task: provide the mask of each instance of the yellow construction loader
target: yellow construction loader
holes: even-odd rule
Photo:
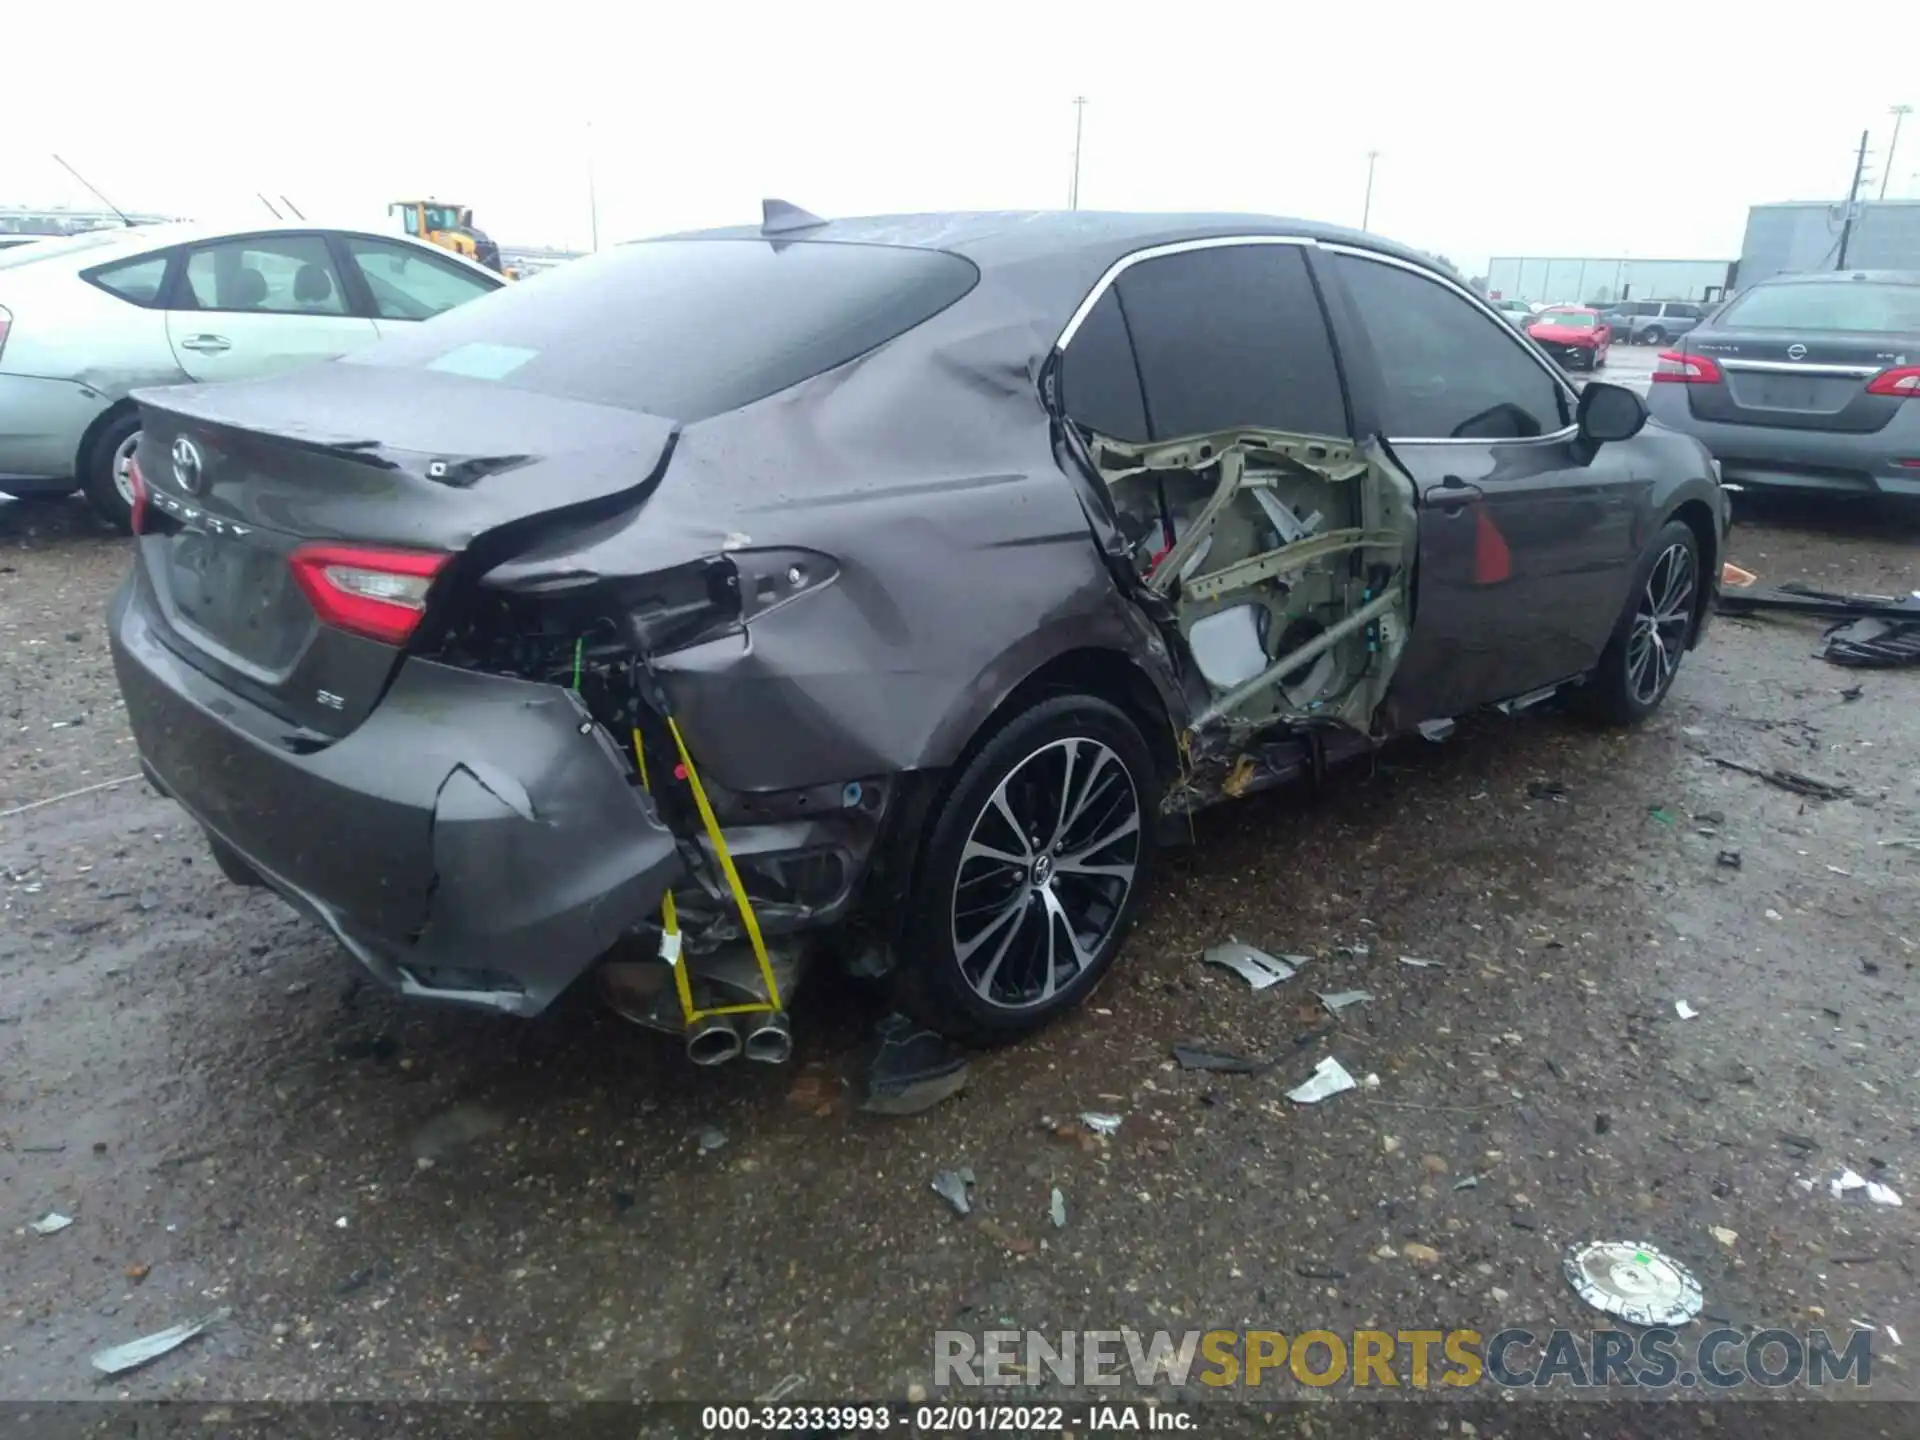
[[[498,245],[472,224],[472,208],[428,199],[391,202],[388,208],[389,215],[398,215],[407,234],[459,254],[510,279],[518,279],[517,273],[503,266]]]

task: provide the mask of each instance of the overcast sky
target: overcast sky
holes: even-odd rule
[[[1477,268],[1492,254],[1733,258],[1751,202],[1842,197],[1862,127],[1884,159],[1893,102],[1920,101],[1920,8],[1899,2],[1862,11],[1721,4],[1227,4],[955,3],[583,6],[555,0],[495,5],[348,0],[298,7],[175,2],[164,7],[27,5],[6,21],[6,122],[0,130],[0,202],[93,204],[48,155],[57,150],[122,207],[209,218],[264,215],[252,192],[290,196],[308,217],[384,223],[385,201],[425,193],[474,205],[478,224],[505,244],[588,245],[588,153],[593,157],[601,241],[756,218],[761,195],[778,195],[825,215],[944,209],[1060,207],[1067,203],[1075,94],[1087,95],[1081,195],[1084,208],[1248,210],[1359,224],[1369,149],[1379,149],[1370,228]],[[1920,195],[1920,115],[1902,136],[1888,195]]]

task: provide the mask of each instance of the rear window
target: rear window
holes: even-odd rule
[[[1920,285],[1887,284],[1864,281],[1839,281],[1761,286],[1747,292],[1718,316],[1718,324],[1746,328],[1820,331],[1829,330],[1887,333],[1920,332]]]
[[[1583,311],[1550,310],[1541,313],[1536,319],[1536,323],[1551,325],[1572,329],[1594,329],[1597,324],[1597,315]]]
[[[689,423],[742,406],[844,363],[913,328],[966,294],[979,278],[973,263],[946,252],[867,244],[713,239],[638,242],[571,263],[431,320],[408,333],[352,353],[346,363],[450,372],[558,397],[623,407]]]

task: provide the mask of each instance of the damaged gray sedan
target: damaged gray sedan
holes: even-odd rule
[[[908,1011],[957,1040],[992,1043],[1025,1033],[1083,999],[1113,962],[1150,877],[1155,843],[1198,808],[1282,783],[1426,722],[1564,692],[1618,723],[1658,707],[1718,588],[1727,506],[1703,448],[1652,426],[1632,393],[1596,382],[1577,395],[1540,351],[1421,255],[1365,235],[1272,218],[1063,214],[948,215],[826,222],[770,201],[765,225],[626,244],[299,375],[143,397],[136,566],[112,607],[113,654],[147,775],[202,825],[230,878],[270,887],[330,929],[368,970],[407,993],[535,1015],[589,970],[628,1016],[685,1035],[694,1059],[785,1058],[791,993],[816,957],[886,975]]]

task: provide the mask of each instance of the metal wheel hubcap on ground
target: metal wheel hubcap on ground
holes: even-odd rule
[[[114,453],[112,464],[112,477],[115,488],[122,501],[132,508],[135,499],[129,471],[141,436],[137,430],[123,440]]]
[[[1634,615],[1626,659],[1629,689],[1637,702],[1648,705],[1660,698],[1671,681],[1692,624],[1697,565],[1692,551],[1682,543],[1669,545],[1656,560]]]
[[[1040,747],[1012,769],[976,817],[961,856],[951,909],[951,937],[955,957],[968,984],[989,1004],[1014,1011],[1044,1005],[1088,968],[1112,936],[1132,888],[1140,858],[1143,828],[1139,793],[1133,776],[1112,748],[1089,738],[1068,738]]]

